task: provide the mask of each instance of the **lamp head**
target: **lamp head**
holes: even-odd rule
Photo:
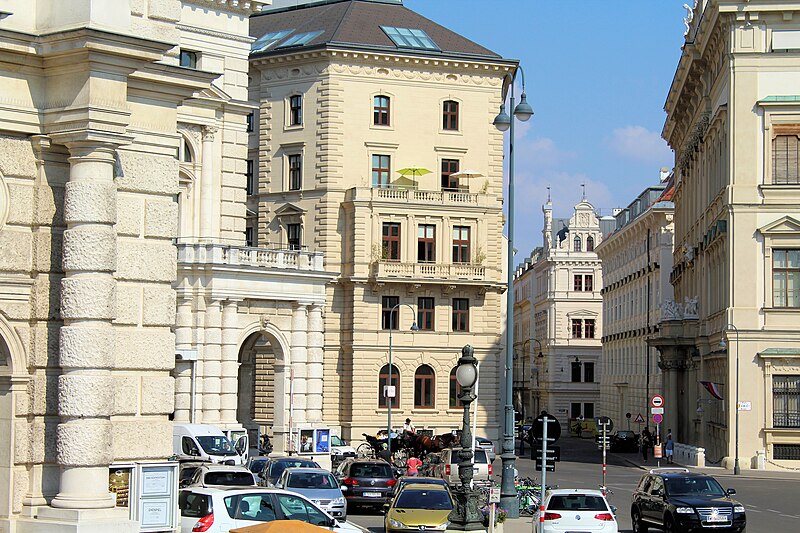
[[[538,355],[536,356],[539,358],[543,358],[544,356],[542,352],[543,351],[539,351]]]
[[[419,331],[419,328],[416,322],[417,321],[414,321],[411,326],[410,329],[410,331],[414,332]]]
[[[723,349],[724,349],[728,346],[724,337],[722,337],[719,342],[719,347]]]
[[[576,356],[574,362],[576,363],[580,363],[580,359]]]
[[[471,345],[466,345],[462,350],[462,356],[459,360],[456,370],[456,379],[459,385],[463,388],[469,388],[473,387],[478,378],[477,361],[474,356],[474,351]]]
[[[526,94],[523,92],[519,103],[513,111],[514,116],[523,122],[529,120],[534,113],[533,109],[527,102],[526,98]]]
[[[500,112],[495,118],[493,122],[494,125],[498,130],[503,132],[509,130],[511,123],[511,119],[505,110],[505,102],[500,107]]]

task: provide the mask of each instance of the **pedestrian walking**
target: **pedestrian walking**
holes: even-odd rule
[[[641,433],[640,444],[641,451],[642,453],[643,461],[646,462],[648,458],[648,451],[652,443],[652,437],[649,431],[649,427],[645,427]]]
[[[672,464],[673,462],[674,447],[674,443],[671,432],[667,435],[667,439],[665,443],[665,455],[668,464]]]

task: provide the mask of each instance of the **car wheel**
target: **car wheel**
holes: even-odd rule
[[[664,520],[664,533],[678,533],[680,532],[671,516],[667,515]]]
[[[632,525],[634,533],[645,533],[648,531],[648,527],[642,520],[641,514],[638,509],[633,509],[631,514],[632,518]]]

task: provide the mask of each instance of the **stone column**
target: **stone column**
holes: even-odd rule
[[[308,361],[306,413],[309,422],[322,422],[323,393],[324,331],[322,304],[316,303],[310,306],[308,317],[308,348],[307,353]]]
[[[65,189],[64,218],[67,228],[64,233],[62,265],[65,275],[61,283],[60,310],[64,323],[60,330],[59,361],[62,372],[58,379],[58,411],[60,419],[56,434],[57,459],[61,469],[59,492],[52,502],[53,507],[72,509],[97,509],[115,507],[115,498],[108,491],[108,466],[112,460],[112,433],[110,419],[114,401],[114,384],[111,370],[114,360],[114,337],[112,323],[115,308],[116,284],[113,273],[116,269],[117,244],[114,226],[116,219],[116,187],[114,181],[115,145],[102,142],[70,142],[70,177]]]
[[[238,396],[238,376],[239,362],[238,343],[239,339],[238,312],[238,300],[228,300],[223,304],[222,319],[221,354],[221,391],[220,405],[221,425],[226,426],[240,426],[237,418]]]
[[[202,136],[201,169],[200,184],[200,238],[207,242],[212,240],[215,202],[214,185],[215,170],[214,165],[215,158],[214,153],[214,145],[215,135],[219,128],[212,126],[203,127]]]
[[[203,396],[202,409],[203,423],[210,424],[218,424],[220,420],[222,369],[221,336],[221,301],[215,298],[207,305],[205,317],[205,341],[203,349]]]
[[[308,357],[307,349],[308,343],[308,316],[307,303],[296,303],[293,310],[292,321],[292,339],[290,351],[291,366],[294,371],[293,394],[292,402],[293,406],[293,424],[306,422],[307,395]]]
[[[176,361],[175,369],[173,373],[175,380],[175,405],[174,422],[179,423],[187,423],[192,422],[191,412],[192,408],[192,369],[196,362],[188,361]],[[179,297],[177,304],[175,335],[176,341],[176,349],[192,349],[192,299]]]

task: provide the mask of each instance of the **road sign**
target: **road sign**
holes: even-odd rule
[[[749,401],[739,401],[738,404],[738,411],[751,411],[752,409],[752,403]]]
[[[560,446],[548,446],[545,451],[548,461],[552,460],[558,462],[560,461]],[[540,462],[542,454],[542,449],[541,444],[537,444],[532,448],[531,455],[531,459],[534,459]]]
[[[497,488],[490,488],[489,501],[489,503],[498,503],[500,502],[501,490],[498,486]]]
[[[644,419],[641,413],[639,413],[634,421],[635,423],[639,424],[644,423],[645,420]]]
[[[658,414],[664,414],[664,408],[662,407],[652,407],[651,410],[651,414],[655,415]]]
[[[614,425],[612,420],[606,416],[602,416],[595,418],[595,422],[599,431],[604,424],[606,427],[606,431],[610,433],[613,429]]]
[[[653,418],[654,423],[659,424],[661,424],[663,420],[663,415],[659,414],[655,414],[654,413]]]
[[[396,396],[396,388],[393,384],[392,386],[384,386],[384,397],[389,398],[395,398]]]
[[[654,407],[658,408],[659,407],[663,407],[664,403],[664,399],[662,396],[658,395],[654,395],[651,399],[651,406]]]
[[[630,412],[627,412],[625,416],[627,419],[631,419],[632,415]]]
[[[561,432],[561,426],[557,419],[552,415],[547,415],[548,422],[547,437],[547,443],[554,443],[559,439]],[[544,424],[544,415],[541,415],[535,419],[531,431],[535,440],[542,440]]]

